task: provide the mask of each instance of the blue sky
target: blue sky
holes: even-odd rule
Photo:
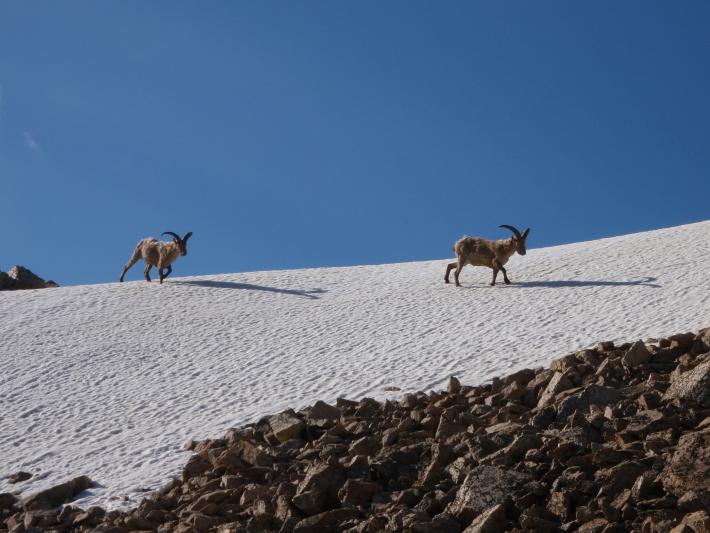
[[[532,227],[529,247],[540,247],[710,219],[710,2],[420,2],[416,1],[288,2],[3,2],[0,18],[0,270],[19,263],[63,285],[115,281],[138,239],[165,231],[194,232],[188,256],[175,263],[175,275],[406,261],[450,257],[452,243],[463,233],[499,238],[509,235],[498,224]],[[127,278],[140,279],[143,269],[136,265]]]

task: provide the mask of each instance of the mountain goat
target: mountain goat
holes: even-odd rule
[[[455,285],[460,287],[459,275],[463,267],[467,264],[474,266],[485,266],[493,269],[493,277],[491,285],[495,285],[498,272],[502,271],[505,284],[511,284],[504,266],[515,252],[521,255],[526,255],[526,239],[529,233],[529,227],[522,235],[515,227],[508,225],[502,225],[498,227],[509,229],[513,234],[512,238],[500,240],[488,240],[475,237],[464,236],[456,242],[453,248],[458,260],[447,265],[445,276],[445,283],[449,283],[449,275],[451,270],[455,268]]]
[[[126,264],[120,277],[119,281],[123,283],[126,272],[140,259],[144,259],[146,266],[144,273],[147,282],[152,281],[149,274],[152,267],[155,266],[158,270],[161,285],[163,280],[169,276],[172,271],[171,265],[178,257],[187,255],[187,240],[192,236],[192,232],[187,232],[183,238],[172,232],[163,232],[162,235],[170,235],[174,238],[172,242],[159,241],[152,237],[141,240],[137,245],[130,260]],[[164,268],[168,271],[166,273],[162,272]]]

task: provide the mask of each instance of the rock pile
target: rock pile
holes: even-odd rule
[[[58,287],[58,284],[52,280],[46,281],[36,275],[28,269],[22,266],[13,266],[7,273],[0,271],[0,290],[19,290]]]
[[[405,394],[399,401],[337,400],[335,406],[320,402],[300,412],[289,410],[245,427],[231,430],[222,438],[187,444],[193,452],[181,476],[128,512],[77,509],[69,505],[59,511],[42,494],[20,502],[9,494],[0,495],[0,521],[9,531],[71,531],[250,532],[273,531],[304,533],[401,531],[415,533],[491,533],[507,531],[651,532],[696,533],[710,531],[710,328],[663,339],[616,346],[610,342],[553,360],[549,369],[525,369],[482,386],[463,386],[452,377],[446,391]]]

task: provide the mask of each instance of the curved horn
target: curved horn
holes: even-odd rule
[[[194,234],[191,232],[187,232],[183,238],[183,242],[185,242]]]
[[[513,232],[513,233],[518,239],[522,239],[522,237],[519,231],[519,230],[512,226],[508,225],[500,225],[499,227],[508,229]]]
[[[180,236],[173,232],[167,231],[165,232],[164,232],[160,235],[170,235],[177,239],[177,240],[181,240]]]

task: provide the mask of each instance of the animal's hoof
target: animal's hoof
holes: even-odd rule
[[[457,282],[456,287],[462,287],[462,285],[458,283]]]
[[[505,284],[508,285],[512,284],[511,283],[510,280],[505,280]]]
[[[449,282],[449,281],[450,280],[446,279],[444,280],[447,285]]]

